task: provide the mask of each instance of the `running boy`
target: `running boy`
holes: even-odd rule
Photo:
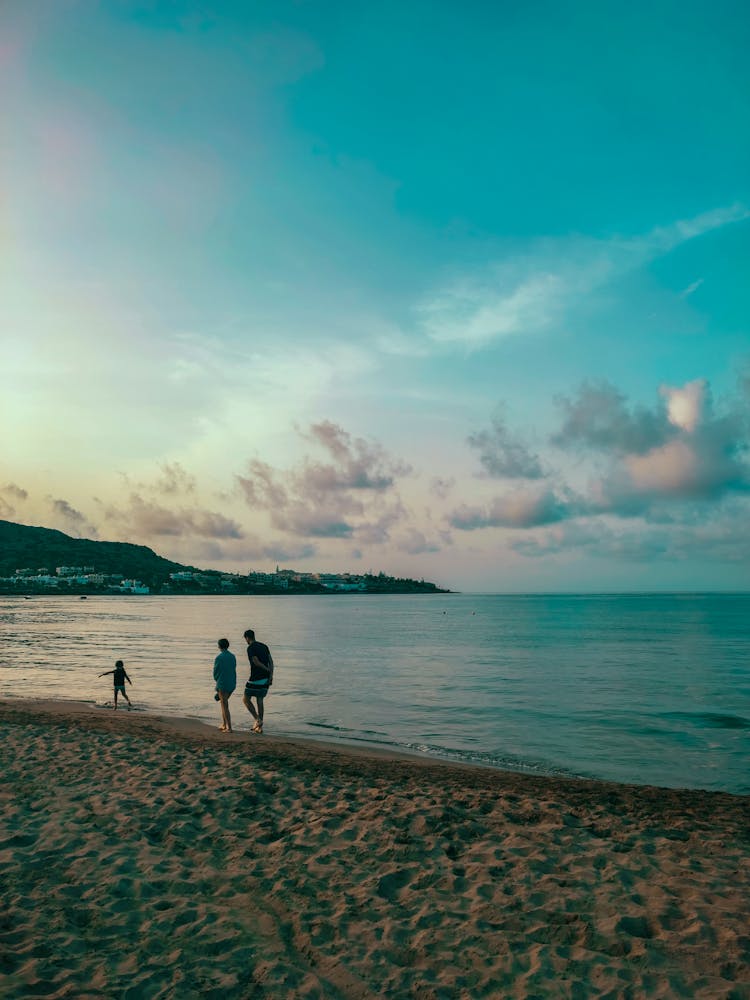
[[[124,668],[124,664],[122,660],[117,660],[115,664],[115,669],[113,670],[101,673],[98,677],[113,675],[114,691],[114,710],[117,710],[118,700],[118,693],[122,695],[128,703],[128,711],[132,706],[125,689],[125,681],[132,685],[132,682]]]

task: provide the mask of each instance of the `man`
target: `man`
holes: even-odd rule
[[[272,674],[272,659],[268,646],[256,640],[254,631],[250,628],[244,632],[244,637],[247,644],[247,653],[250,666],[250,676],[244,691],[243,702],[255,720],[252,732],[260,734],[263,730],[264,706],[264,699],[268,691]],[[255,698],[256,706],[252,705]]]
[[[236,658],[229,650],[229,641],[225,638],[221,638],[217,643],[220,650],[214,661],[213,676],[216,683],[216,690],[215,699],[220,702],[222,717],[222,724],[219,728],[221,732],[232,732],[229,699],[236,687]]]

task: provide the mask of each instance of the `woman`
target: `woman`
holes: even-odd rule
[[[232,732],[229,699],[236,687],[236,658],[229,650],[229,642],[226,638],[218,639],[218,645],[220,652],[216,657],[214,662],[213,675],[216,685],[215,699],[220,702],[222,717],[222,724],[219,728],[221,732]]]

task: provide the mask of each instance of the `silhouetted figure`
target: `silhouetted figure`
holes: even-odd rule
[[[219,728],[221,732],[232,732],[229,698],[236,688],[236,658],[229,650],[229,642],[226,638],[218,639],[219,653],[214,660],[213,675],[216,685],[216,692],[215,697],[220,703],[222,715],[222,724]]]
[[[132,682],[124,668],[124,664],[122,660],[117,660],[115,664],[115,669],[113,670],[101,673],[98,677],[113,675],[114,691],[114,710],[117,710],[118,702],[118,695],[120,694],[124,697],[128,704],[128,710],[131,710],[132,705],[125,689],[125,681],[132,685]]]
[[[263,732],[264,701],[269,689],[273,673],[273,661],[268,646],[256,640],[254,631],[249,629],[244,632],[244,637],[247,643],[247,653],[250,666],[250,676],[245,686],[243,702],[256,721],[251,731],[259,734]],[[253,697],[257,703],[253,706]]]

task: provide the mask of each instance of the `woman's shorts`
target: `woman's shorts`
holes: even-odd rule
[[[268,685],[257,685],[249,683],[246,683],[245,688],[245,695],[248,697],[254,697],[261,698],[265,697],[268,692]]]

